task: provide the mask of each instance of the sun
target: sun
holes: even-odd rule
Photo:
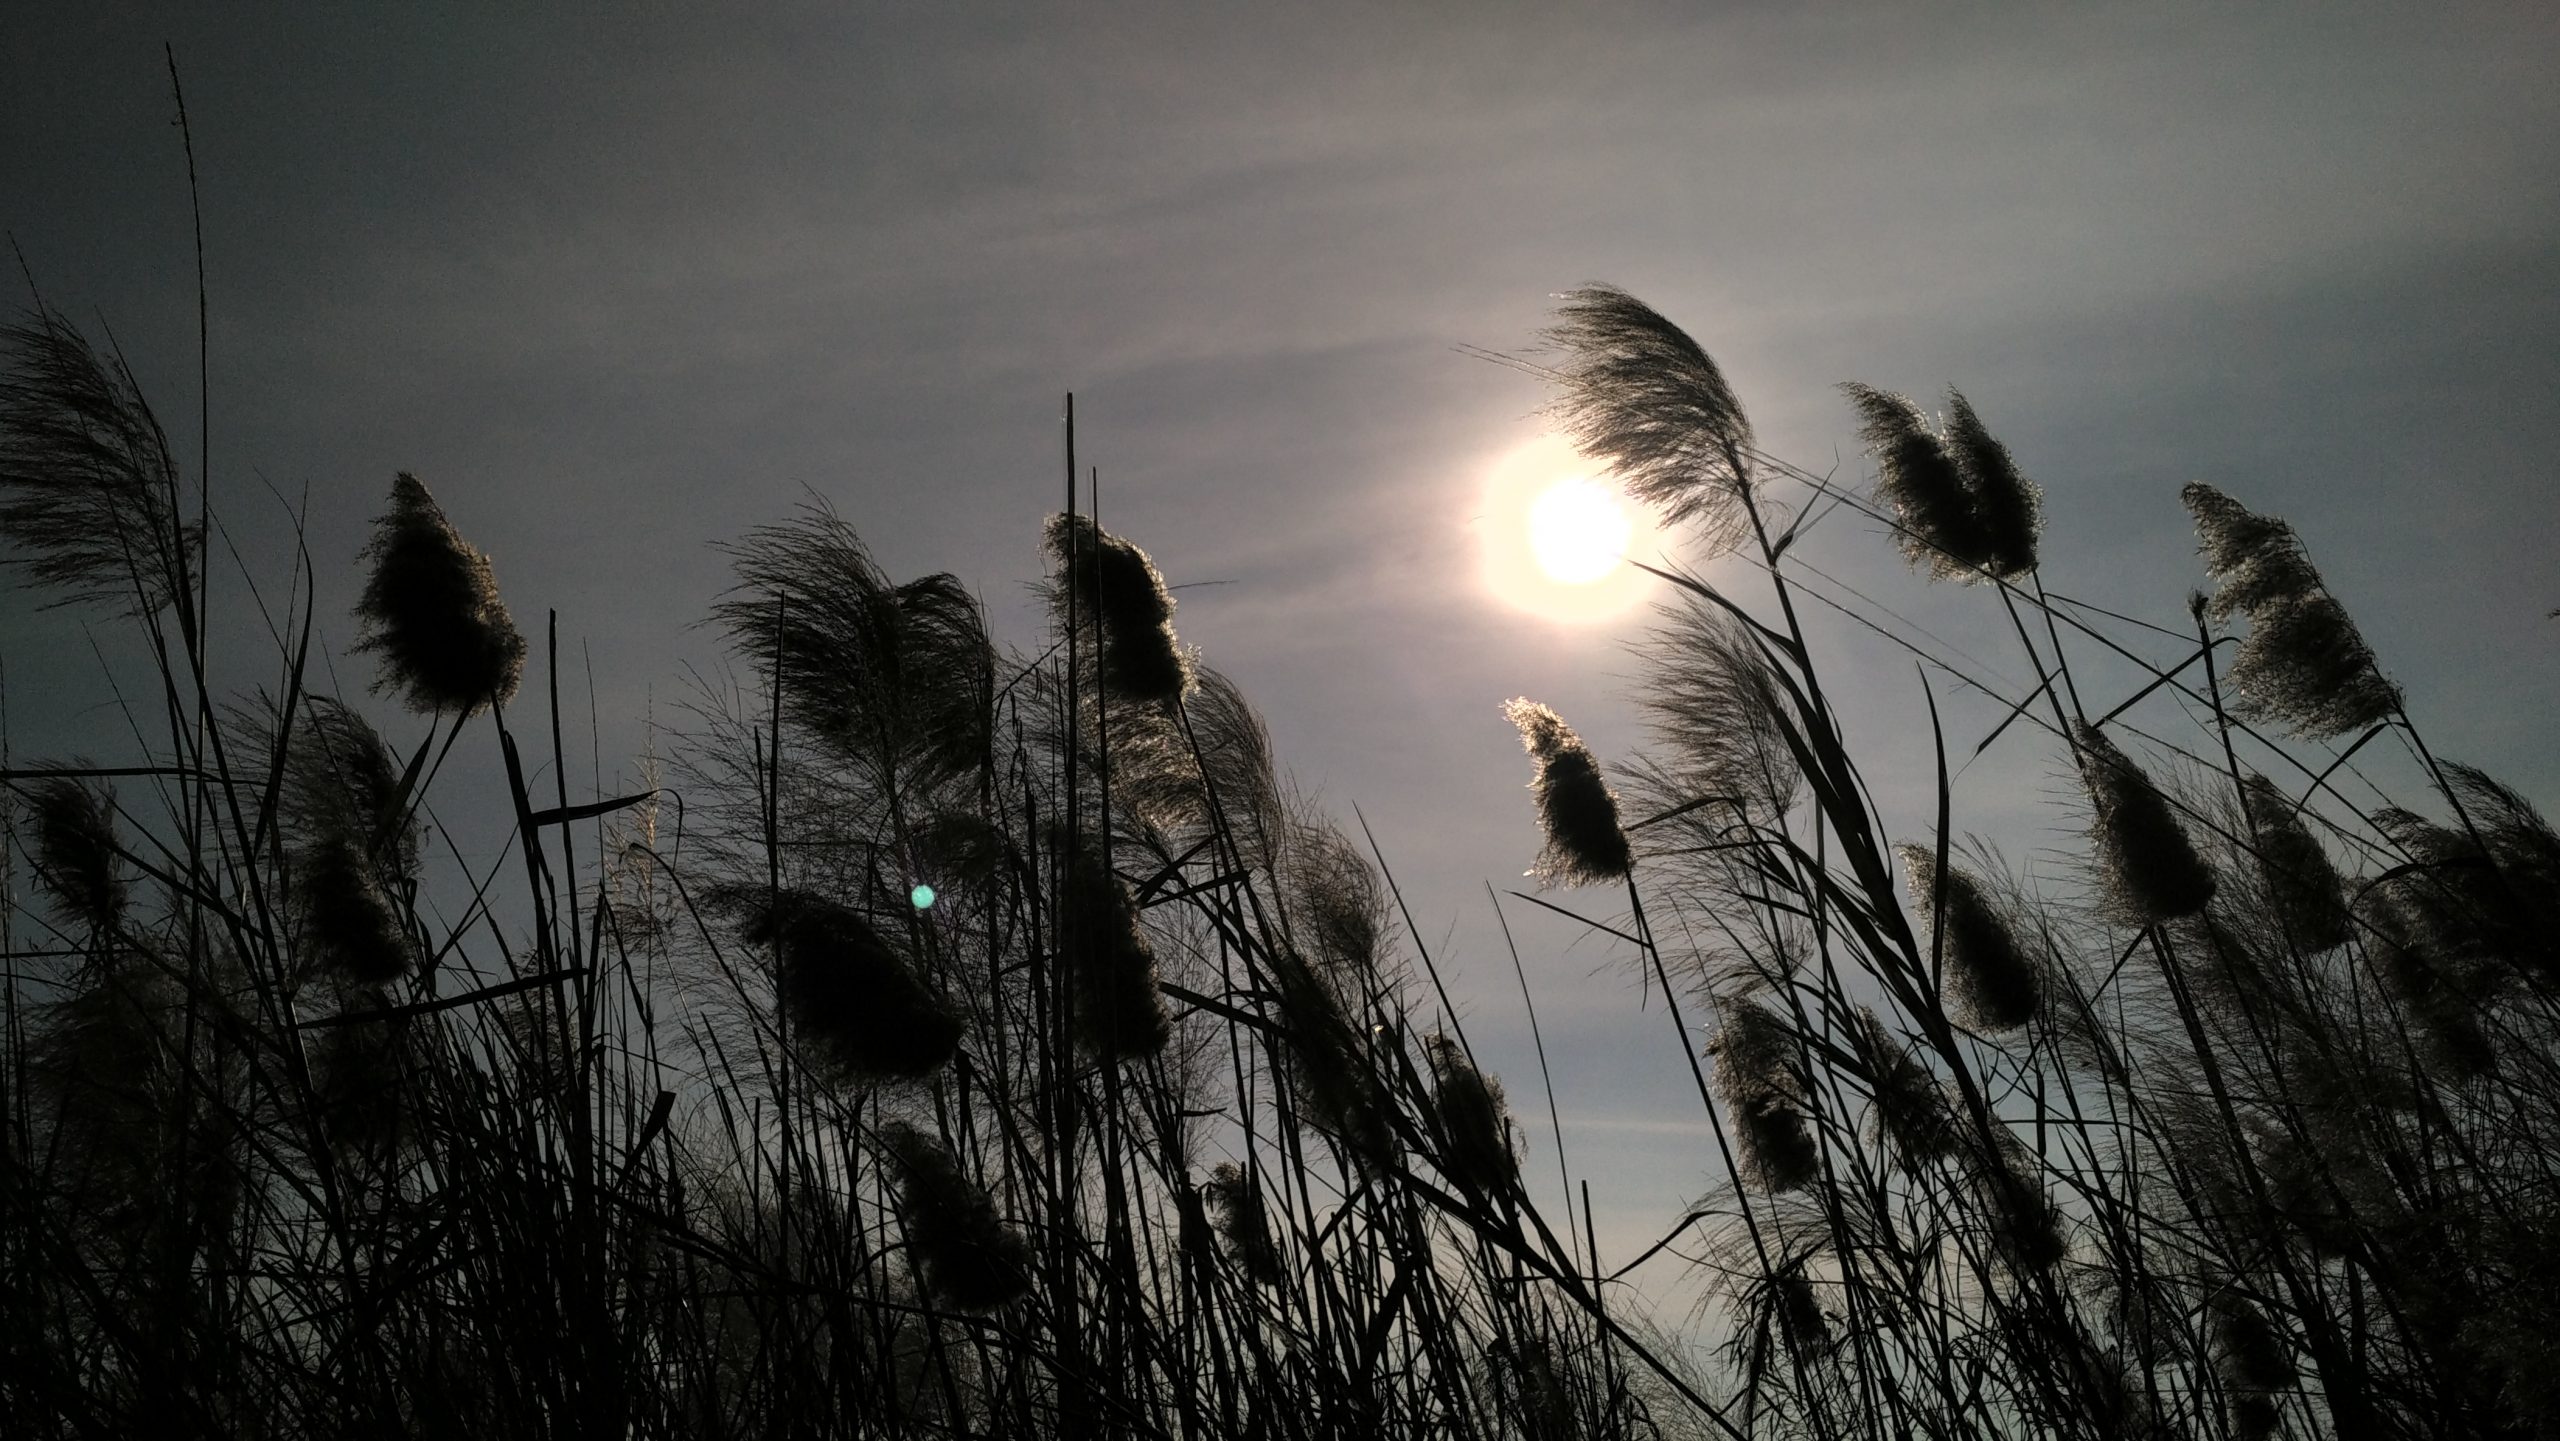
[[[1632,521],[1613,490],[1587,476],[1571,475],[1552,483],[1531,506],[1528,517],[1531,548],[1540,567],[1554,580],[1571,585],[1588,585],[1602,580],[1622,563],[1633,529]]]
[[[1495,598],[1517,609],[1554,620],[1579,623],[1614,619],[1642,605],[1652,594],[1653,578],[1628,558],[1652,554],[1660,546],[1650,515],[1623,496],[1606,469],[1581,456],[1565,438],[1549,433],[1499,456],[1489,469],[1476,522],[1482,549],[1483,583]]]

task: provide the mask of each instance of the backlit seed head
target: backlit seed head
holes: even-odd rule
[[[1620,824],[1616,797],[1605,784],[1598,762],[1566,723],[1548,706],[1522,698],[1505,703],[1504,714],[1521,732],[1524,746],[1537,763],[1532,783],[1547,844],[1531,874],[1549,883],[1582,884],[1624,878],[1632,869],[1632,852]]]
[[[499,596],[489,559],[459,536],[422,483],[404,471],[395,480],[388,510],[376,519],[374,536],[364,553],[373,565],[355,612],[366,628],[355,649],[379,655],[383,666],[376,688],[400,692],[413,709],[424,712],[451,709],[465,714],[511,699],[520,679],[526,647]]]
[[[2102,879],[2112,905],[2133,924],[2155,924],[2202,911],[2216,889],[2212,870],[2198,854],[2165,797],[2144,772],[2096,728],[2083,724],[2073,728],[2082,774],[2093,808],[2093,831]]]
[[[935,1300],[956,1310],[975,1314],[993,1310],[1018,1297],[1029,1287],[1032,1259],[1028,1245],[999,1219],[987,1191],[963,1172],[957,1160],[941,1141],[901,1122],[883,1130],[882,1139],[898,1178],[902,1217],[919,1274]]]

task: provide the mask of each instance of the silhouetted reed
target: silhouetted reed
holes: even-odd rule
[[[402,471],[393,484],[388,508],[378,519],[365,555],[371,566],[356,611],[366,630],[354,649],[379,656],[383,667],[375,688],[400,693],[412,709],[424,712],[450,710],[463,715],[511,700],[521,676],[526,647],[498,593],[489,558],[463,540],[417,477]]]
[[[2099,874],[2109,899],[2124,919],[2133,924],[2154,924],[2200,912],[2214,894],[2215,879],[2165,797],[2147,774],[2094,726],[2077,725],[2072,733],[2093,815],[2093,840]]]
[[[1629,495],[1658,509],[1670,521],[1691,526],[1711,552],[1729,549],[1752,533],[1744,499],[1753,481],[1744,467],[1752,442],[1751,428],[1716,364],[1693,339],[1651,308],[1614,286],[1591,285],[1567,293],[1545,338],[1564,352],[1552,412],[1559,426],[1585,455],[1608,464]]]
[[[773,949],[778,999],[800,1045],[840,1078],[914,1078],[933,1074],[953,1056],[964,1030],[963,1021],[913,975],[908,965],[868,918],[843,904],[806,892],[786,891],[769,898],[746,893],[731,902],[743,914],[746,939]]]
[[[1074,1018],[1080,1042],[1091,1056],[1110,1063],[1134,1060],[1162,1049],[1170,1037],[1169,1024],[1159,999],[1154,954],[1141,929],[1126,887],[1097,852],[1085,845],[1073,845],[1069,853],[1070,873],[1060,917],[1060,954],[1074,987]]]
[[[2259,1441],[2274,1434],[2280,1423],[2282,1393],[2292,1389],[2297,1374],[2284,1342],[2261,1309],[2244,1297],[2226,1290],[2212,1305],[2212,1346],[2224,1389],[2227,1410],[2234,1433],[2246,1441]]]
[[[2323,950],[2345,944],[2351,935],[2344,889],[2336,869],[2288,797],[2265,776],[2251,772],[2244,781],[2243,796],[2253,853],[2273,910],[2292,944],[2306,950]]]
[[[0,331],[0,505],[0,529],[35,582],[57,593],[46,603],[92,602],[147,616],[181,599],[202,541],[196,527],[179,521],[178,472],[163,432],[121,358],[103,358],[59,316],[41,310]]]
[[[30,571],[64,595],[139,609],[162,684],[111,803],[101,775],[11,772],[8,854],[29,857],[43,904],[20,908],[0,1038],[0,1413],[32,1438],[160,1433],[333,1436],[355,1423],[448,1436],[1523,1436],[1542,1441],[2033,1436],[2524,1436],[2552,1424],[2560,1258],[2552,1192],[2560,839],[2514,789],[2429,755],[2391,697],[2408,754],[2300,755],[2240,727],[2175,631],[2019,585],[1998,598],[2037,681],[1965,756],[1948,706],[1934,821],[1925,774],[1869,789],[1849,742],[1872,718],[1826,687],[1794,532],[1761,528],[1778,486],[1810,516],[1863,496],[1759,453],[1705,353],[1620,291],[1567,301],[1559,413],[1731,565],[1695,575],[1642,654],[1657,754],[1630,760],[1631,824],[1587,748],[1544,706],[1507,707],[1533,756],[1550,878],[1627,882],[1585,943],[1631,950],[1699,1091],[1703,1195],[1641,1251],[1608,1226],[1609,1188],[1557,1107],[1558,1174],[1542,1171],[1463,1028],[1477,955],[1426,956],[1376,858],[1283,781],[1243,694],[1174,644],[1160,577],[1127,543],[1063,521],[1051,531],[1060,624],[1017,655],[952,576],[896,581],[824,510],[747,533],[716,615],[744,682],[705,679],[660,776],[577,794],[578,760],[501,743],[503,791],[427,747],[405,764],[354,705],[306,692],[327,656],[283,655],[286,701],[199,693],[200,628],[162,629],[194,544],[167,523],[177,480],[124,376],[50,332],[10,343],[60,370],[17,391],[0,504],[36,504]],[[2033,569],[2039,502],[2018,467],[1954,393],[1942,429],[1894,405],[1895,489],[1924,478],[1987,574]],[[2096,822],[2020,870],[1884,840],[1951,833],[1990,765],[2038,723],[2069,734]],[[2207,500],[2208,560],[2256,646],[2301,646],[2286,597],[2325,596],[2287,529]],[[486,565],[406,486],[374,537],[377,583],[428,550],[495,652]],[[410,703],[467,713],[510,692],[519,656],[421,694],[368,601],[369,641]],[[135,484],[142,550],[65,518]],[[2086,705],[2178,769],[2165,787],[2070,715]],[[1866,608],[1866,634],[1947,665],[1911,626]],[[2242,692],[2328,683],[2250,658]],[[1561,974],[1525,932],[1519,979],[1536,996]],[[1701,1300],[1676,1335],[1645,1310],[1685,1288]],[[2394,774],[2424,774],[2435,801],[2394,806]]]
[[[1029,1247],[999,1219],[986,1190],[965,1174],[944,1143],[910,1126],[895,1123],[882,1132],[882,1143],[898,1172],[901,1215],[916,1265],[935,1302],[971,1314],[995,1310],[1021,1295],[1030,1283],[1032,1258]]]
[[[2241,714],[2276,721],[2305,738],[2324,738],[2360,729],[2397,711],[2399,690],[2381,677],[2374,656],[2338,602],[2328,594],[2289,525],[2274,518],[2255,515],[2210,486],[2192,482],[2180,494],[2193,516],[2209,572],[2219,584],[2208,608],[2217,619],[2246,615],[2252,628],[2231,664],[2229,678]]]
[[[1269,960],[1278,1014],[1287,1043],[1287,1073],[1301,1113],[1340,1142],[1352,1156],[1373,1167],[1392,1167],[1400,1150],[1390,1118],[1390,1103],[1369,1057],[1367,1044],[1333,985],[1296,954],[1281,951]]]
[[[1546,842],[1532,874],[1544,882],[1580,885],[1623,878],[1632,866],[1632,853],[1620,823],[1616,798],[1606,785],[1596,760],[1571,728],[1549,707],[1523,698],[1505,703],[1504,714],[1521,732],[1524,747],[1537,763],[1532,788]]]
[[[128,890],[116,840],[112,802],[108,795],[79,780],[60,777],[37,782],[28,801],[34,828],[34,857],[38,877],[65,914],[97,936],[112,936],[127,906]]]
[[[958,579],[941,573],[898,584],[881,571],[856,531],[831,510],[814,506],[791,522],[756,527],[728,546],[737,582],[713,610],[739,656],[758,668],[778,693],[782,714],[813,742],[863,767],[869,783],[931,785],[978,773],[991,763],[995,655],[980,606]]]
[[[1891,509],[1899,528],[1896,539],[1909,561],[1937,578],[1974,579],[1994,562],[1992,542],[1957,460],[1914,402],[1902,395],[1852,383],[1841,387],[1862,418],[1860,437],[1877,468],[1876,496]]]
[[[1190,664],[1176,640],[1171,621],[1175,602],[1145,551],[1080,516],[1055,515],[1048,521],[1045,538],[1052,565],[1052,604],[1062,618],[1072,610],[1100,636],[1100,683],[1108,694],[1127,701],[1155,702],[1179,699],[1191,682]]]
[[[1972,875],[1957,866],[1939,867],[1935,853],[1923,846],[1905,845],[1900,851],[1913,901],[1933,920],[1935,953],[1943,960],[1943,988],[1956,1016],[1969,1026],[1988,1031],[2012,1030],[2027,1023],[2037,1012],[2043,988],[2038,968],[2011,925]]]
[[[1871,1009],[1862,1008],[1850,1039],[1871,1094],[1871,1127],[1897,1166],[1913,1172],[1945,1157],[1957,1139],[1955,1122],[1938,1079],[1917,1058],[1912,1047],[1890,1034]]]
[[[1800,1190],[1817,1182],[1820,1174],[1819,1154],[1803,1110],[1803,1091],[1793,1030],[1785,1019],[1759,1002],[1740,1001],[1726,1007],[1719,1030],[1705,1049],[1713,1061],[1713,1086],[1729,1110],[1738,1178],[1765,1192]]]
[[[1990,434],[1965,396],[1950,386],[1943,437],[1963,479],[1973,515],[1973,531],[1982,544],[1985,569],[1995,577],[2007,578],[2035,570],[2041,526],[2040,489],[2020,472],[2006,446]]]
[[[1478,1195],[1505,1195],[1516,1178],[1517,1164],[1510,1145],[1510,1121],[1500,1083],[1482,1074],[1457,1041],[1442,1033],[1426,1038],[1425,1049],[1433,1079],[1433,1108],[1441,1145],[1440,1163],[1445,1173]]]
[[[1219,1163],[1203,1188],[1222,1249],[1253,1284],[1278,1287],[1286,1278],[1285,1266],[1275,1243],[1260,1186],[1233,1162]]]
[[[349,981],[370,986],[390,982],[406,972],[414,960],[404,922],[380,882],[374,863],[353,839],[342,838],[319,841],[300,855],[294,879],[306,928],[305,941],[315,964]]]

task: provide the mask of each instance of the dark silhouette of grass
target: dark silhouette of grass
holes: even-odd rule
[[[1658,746],[1611,774],[1551,711],[1514,704],[1540,777],[1521,843],[1617,911],[1584,916],[1664,1003],[1714,1141],[1696,1159],[1723,1179],[1643,1257],[1603,1257],[1588,1209],[1543,1210],[1498,1080],[1417,996],[1436,961],[1397,925],[1393,879],[1289,788],[1238,689],[1175,642],[1163,579],[1136,544],[1070,515],[1050,525],[1058,625],[1036,655],[1009,654],[954,577],[896,581],[823,509],[746,533],[715,617],[755,681],[704,692],[660,782],[631,795],[535,794],[507,711],[524,656],[486,560],[410,485],[377,531],[363,609],[387,687],[436,714],[405,761],[353,705],[309,691],[310,653],[204,663],[200,532],[179,519],[176,469],[129,377],[48,315],[13,329],[0,399],[0,524],[36,584],[146,629],[161,689],[130,764],[8,769],[10,979],[0,1062],[0,1408],[16,1435],[1425,1437],[2536,1436],[2560,1427],[2560,1010],[2560,840],[2521,795],[2434,757],[2338,610],[2289,527],[2210,497],[2196,510],[2218,596],[2183,634],[2047,594],[2036,568],[2038,496],[1959,395],[1943,430],[1857,391],[1885,478],[1871,498],[1766,457],[1706,351],[1624,291],[1571,296],[1554,333],[1566,421],[1761,595],[1681,574],[1640,687]],[[1967,685],[1918,635],[1805,565],[1773,516],[1791,491],[1876,518],[1923,567],[1996,598],[2038,680],[1999,725],[2086,782],[2075,862],[2024,875],[1960,838],[1944,761],[1933,828],[1890,836],[1835,712],[1798,603],[1841,607]],[[474,860],[435,819],[442,758],[471,737],[507,778],[508,853]],[[1706,1305],[1685,1338],[1650,1323],[1622,1276],[1639,1262],[1697,1281]],[[2349,802],[2396,745],[2421,789],[2402,804]],[[463,862],[455,893],[420,863],[440,850]]]

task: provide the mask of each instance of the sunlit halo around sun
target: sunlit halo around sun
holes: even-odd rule
[[[1587,585],[1603,579],[1621,563],[1632,532],[1632,520],[1612,489],[1587,476],[1569,476],[1550,485],[1529,508],[1530,547],[1542,569],[1553,579],[1572,585]]]
[[[1548,434],[1501,455],[1489,471],[1477,524],[1482,545],[1484,582],[1494,597],[1516,608],[1551,619],[1576,622],[1608,620],[1628,613],[1650,597],[1654,579],[1627,558],[1649,556],[1658,548],[1650,515],[1623,497],[1606,471],[1581,456],[1564,437]]]

